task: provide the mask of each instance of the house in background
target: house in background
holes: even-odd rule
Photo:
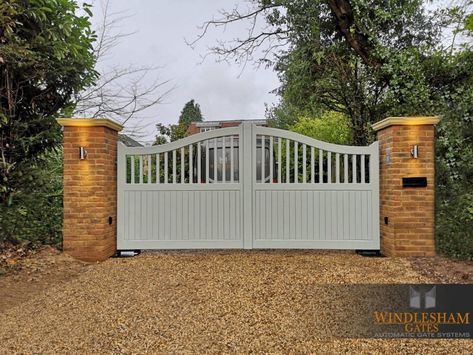
[[[122,143],[128,147],[143,147],[143,144],[140,143],[134,139],[127,135],[123,134],[118,134],[118,141]]]
[[[263,126],[267,126],[267,119],[249,119],[247,120],[230,120],[216,121],[212,121],[192,122],[189,126],[187,133],[189,135],[200,133],[220,128],[224,128],[233,127],[239,126],[242,122],[250,122],[256,125]]]

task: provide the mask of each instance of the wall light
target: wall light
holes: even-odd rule
[[[83,148],[82,145],[79,149],[79,156],[81,160],[82,160],[86,159],[88,154],[88,153],[84,146]]]
[[[415,159],[419,158],[418,157],[418,145],[414,145],[411,150],[411,156]]]

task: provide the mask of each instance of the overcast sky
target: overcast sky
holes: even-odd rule
[[[158,122],[166,124],[177,122],[180,112],[187,101],[194,99],[199,103],[205,120],[264,118],[265,104],[276,103],[277,97],[271,91],[278,87],[279,82],[275,72],[262,68],[256,69],[249,64],[241,74],[242,68],[235,64],[217,63],[215,57],[209,57],[202,63],[201,56],[206,54],[208,46],[215,45],[217,39],[231,39],[245,34],[246,24],[239,24],[223,32],[223,29],[212,30],[193,50],[185,43],[185,39],[192,40],[200,33],[197,27],[218,14],[218,10],[222,8],[230,10],[237,1],[233,0],[144,0],[137,1],[120,0],[110,0],[111,11],[118,12],[124,11],[129,16],[120,22],[121,32],[136,32],[121,41],[120,45],[114,48],[104,62],[106,66],[126,66],[130,64],[156,66],[164,66],[156,74],[163,80],[170,80],[169,88],[174,87],[171,93],[166,96],[163,103],[146,112],[147,133],[146,141],[152,140],[156,132],[154,126]],[[100,20],[100,0],[95,0],[95,6],[96,20]],[[245,1],[239,1],[240,6],[246,6]],[[150,82],[155,78],[149,77]]]

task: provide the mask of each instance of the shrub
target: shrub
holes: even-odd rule
[[[349,125],[349,121],[347,116],[341,113],[333,111],[327,111],[317,117],[312,118],[306,117],[300,118],[289,130],[326,142],[338,144],[351,144],[351,130]]]
[[[63,202],[62,193],[62,151],[50,151],[40,158],[32,167],[28,174],[21,176],[23,181],[21,189],[11,196],[8,203],[0,205],[0,242],[20,243],[27,242],[33,245],[46,244],[57,246],[61,246],[62,236]]]

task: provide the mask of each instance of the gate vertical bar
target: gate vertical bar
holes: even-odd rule
[[[270,139],[269,152],[270,165],[269,168],[269,174],[270,178],[269,179],[269,183],[273,183],[273,136],[270,136],[269,139]]]
[[[193,158],[193,144],[189,145],[189,183],[192,184],[194,183],[194,175]]]
[[[282,158],[281,154],[282,138],[279,137],[278,140],[278,164],[277,181],[278,183],[282,183],[281,168],[282,170]]]
[[[243,122],[241,127],[240,147],[244,148],[239,150],[242,156],[239,160],[241,172],[240,178],[242,179],[243,185],[243,202],[242,206],[243,220],[243,243],[244,249],[251,249],[253,240],[253,181],[256,180],[256,169],[254,169],[256,158],[256,138],[253,134],[253,128],[252,124],[248,122]]]
[[[126,184],[127,173],[125,145],[121,142],[117,142],[117,223],[117,240],[121,240],[125,239],[125,223],[124,200],[124,188]],[[131,176],[131,182],[134,182],[134,176]],[[134,164],[133,159],[130,159],[130,163]]]
[[[264,135],[262,135],[261,137],[260,135],[261,147],[261,183],[265,183],[266,174],[265,167],[265,152],[266,142],[265,144],[266,139]]]
[[[234,182],[234,143],[234,135],[230,136],[230,182]]]
[[[370,149],[372,149],[369,159],[369,183],[373,185],[372,202],[372,236],[373,240],[377,243],[375,248],[380,249],[380,227],[379,223],[380,213],[379,174],[380,167],[379,154],[379,143],[380,142],[376,141],[370,145]]]

